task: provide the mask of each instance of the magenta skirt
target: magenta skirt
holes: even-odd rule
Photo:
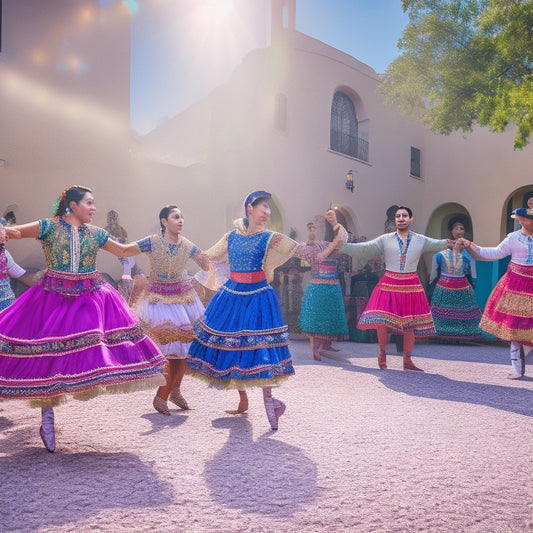
[[[533,266],[523,265],[510,262],[507,271],[494,288],[487,302],[479,327],[484,330],[501,339],[509,341],[516,341],[533,347]]]
[[[155,344],[144,335],[137,320],[119,293],[102,279],[99,273],[73,274],[48,270],[40,284],[31,287],[0,315],[0,399],[31,399],[34,407],[57,405],[70,395],[82,401],[103,393],[129,392],[135,390],[152,388],[165,382],[162,374],[166,361]]]
[[[423,288],[416,273],[398,273],[387,271],[374,289],[358,323],[358,329],[376,329],[384,324],[393,333],[402,333],[407,330],[414,330],[414,335],[418,337],[430,336],[435,334],[435,329],[428,301]]]

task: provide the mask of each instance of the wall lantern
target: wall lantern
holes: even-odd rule
[[[350,190],[353,194],[354,188],[354,181],[352,169],[351,171],[350,169],[346,175],[346,181],[345,186],[346,184],[346,189]]]

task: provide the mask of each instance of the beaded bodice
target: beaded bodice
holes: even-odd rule
[[[40,232],[37,238],[41,240],[48,268],[57,271],[75,273],[84,273],[96,271],[96,259],[98,250],[107,242],[109,235],[105,230],[89,224],[83,224],[78,228],[65,222],[62,217],[56,217],[52,219],[43,219],[39,220]]]
[[[451,249],[447,249],[437,254],[436,259],[437,262],[440,266],[441,275],[456,277],[461,277],[471,274],[470,258],[466,251],[459,252],[455,252]]]
[[[265,231],[249,235],[243,235],[234,230],[228,234],[228,251],[230,270],[232,272],[251,272],[263,270],[263,263],[271,238],[274,234],[270,231]]]
[[[9,275],[8,271],[7,258],[7,257],[3,249],[0,253],[0,280],[3,280],[8,279]]]
[[[166,241],[158,235],[153,235],[137,242],[141,250],[149,256],[151,270],[150,273],[151,278],[161,281],[180,281],[184,279],[185,266],[188,260],[193,259],[202,252],[191,242],[182,236],[179,237],[179,242],[175,244]]]

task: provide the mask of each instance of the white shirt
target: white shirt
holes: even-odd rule
[[[9,276],[13,278],[19,278],[27,272],[14,261],[10,253],[5,249],[5,253],[7,260],[7,268]]]
[[[519,230],[507,235],[505,239],[496,247],[480,247],[476,245],[478,255],[485,259],[492,260],[500,259],[511,255],[511,260],[515,263],[523,265],[533,265],[533,238],[524,234]]]
[[[358,259],[384,254],[385,258],[386,270],[398,273],[411,273],[416,272],[419,260],[422,254],[426,252],[437,252],[446,248],[447,244],[447,239],[434,239],[409,231],[407,240],[403,241],[396,232],[385,234],[377,238],[367,242],[357,243],[341,243],[340,251]]]

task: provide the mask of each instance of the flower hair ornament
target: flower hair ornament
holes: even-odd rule
[[[67,189],[65,189],[52,205],[52,216],[58,216],[58,214],[59,208],[62,202],[66,199],[66,195]],[[67,207],[65,211],[66,216],[70,213],[70,209]]]

